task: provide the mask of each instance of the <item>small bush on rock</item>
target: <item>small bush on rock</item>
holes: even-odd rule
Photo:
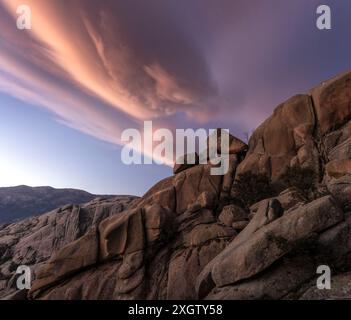
[[[282,180],[285,185],[289,187],[294,187],[304,192],[304,193],[313,192],[315,188],[316,174],[313,169],[307,168],[303,168],[299,166],[292,166],[294,167],[289,167],[283,175]]]
[[[274,191],[271,186],[269,180],[266,175],[260,174],[255,174],[250,172],[246,172],[239,175],[233,185],[233,195],[237,198],[241,200],[245,206],[249,207],[255,203],[259,202],[261,200],[274,196]]]

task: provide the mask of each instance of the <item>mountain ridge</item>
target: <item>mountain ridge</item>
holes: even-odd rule
[[[56,188],[49,186],[43,186],[33,187],[25,185],[18,185],[20,186],[6,187],[0,187],[0,224],[13,222],[33,216],[42,214],[67,204],[80,204],[88,202],[97,197],[110,197],[110,195],[95,195],[83,190],[71,188]]]

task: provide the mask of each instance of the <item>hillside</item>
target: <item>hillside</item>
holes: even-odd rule
[[[88,202],[97,197],[97,196],[81,190],[71,189],[57,189],[50,187],[39,187],[18,186],[14,187],[10,187],[0,188],[0,223],[7,223],[44,213],[67,204],[79,204]]]

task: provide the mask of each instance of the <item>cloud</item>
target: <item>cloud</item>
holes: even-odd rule
[[[145,66],[145,71],[155,82],[155,87],[156,95],[160,100],[165,101],[182,104],[186,104],[186,105],[194,103],[196,101],[196,97],[191,91],[186,88],[182,88],[172,76],[158,64],[155,64],[150,66]]]
[[[203,104],[203,97],[214,91],[209,75],[204,76],[207,66],[200,53],[186,37],[186,33],[180,33],[162,17],[164,12],[157,13],[154,21],[161,29],[157,30],[145,28],[144,14],[150,17],[156,15],[152,9],[137,13],[130,21],[125,19],[133,10],[125,4],[121,5],[109,0],[99,3],[90,0],[60,1],[29,0],[25,3],[32,9],[32,31],[20,31],[15,29],[16,9],[23,2],[19,0],[2,0],[0,10],[1,23],[0,38],[0,90],[32,104],[46,108],[59,117],[60,122],[101,139],[115,143],[119,143],[120,134],[124,128],[131,127],[142,128],[142,120],[155,120],[168,118],[168,123],[172,124],[172,115],[181,112],[191,117],[202,109],[202,113],[206,114],[207,105]],[[170,42],[178,48],[169,48]],[[162,34],[161,39],[156,39],[157,34]],[[194,70],[188,69],[191,64]]]
[[[26,2],[31,8],[33,16],[32,21],[33,27],[32,34],[27,41],[35,39],[49,50],[51,56],[49,60],[64,71],[83,90],[100,99],[105,103],[137,119],[153,118],[176,112],[178,108],[184,107],[191,108],[191,103],[200,100],[203,94],[196,86],[196,81],[192,87],[189,74],[173,76],[166,68],[174,69],[175,64],[163,65],[159,62],[165,59],[162,55],[162,49],[152,56],[152,61],[147,57],[133,45],[137,39],[130,39],[125,36],[129,26],[118,22],[123,13],[113,6],[113,1],[105,1],[100,5],[94,4],[95,1],[53,1],[31,0]],[[3,0],[9,12],[14,14],[21,0]],[[140,29],[140,37],[146,36]],[[180,47],[182,43],[181,37],[179,43]]]
[[[29,31],[20,31],[15,28],[16,9],[22,0],[0,0],[0,90],[23,100],[47,109],[58,117],[59,121],[85,133],[113,143],[120,143],[120,134],[124,128],[142,128],[144,120],[153,120],[156,128],[162,126],[173,130],[180,127],[223,127],[233,129],[235,134],[254,128],[284,96],[307,82],[308,76],[301,77],[296,67],[302,61],[294,58],[295,46],[305,41],[299,31],[307,32],[306,23],[300,23],[306,16],[307,9],[300,9],[302,0],[287,4],[277,1],[258,1],[204,0],[178,1],[148,0],[146,4],[136,0],[119,1],[109,0],[27,0],[26,4],[31,7],[33,29]],[[314,58],[307,55],[308,50],[304,50],[305,65],[312,62]],[[313,0],[307,7],[311,10],[317,0]],[[293,83],[288,78],[299,79],[299,84]]]

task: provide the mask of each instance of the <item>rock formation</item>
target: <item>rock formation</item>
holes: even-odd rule
[[[253,133],[248,146],[236,138],[231,137],[230,168],[225,176],[210,175],[211,164],[194,164],[175,167],[175,175],[159,182],[142,197],[116,215],[111,214],[114,201],[109,202],[106,216],[96,213],[107,205],[103,202],[83,207],[83,213],[90,207],[95,214],[73,214],[75,209],[70,208],[58,230],[48,227],[51,215],[45,215],[34,224],[25,227],[27,232],[13,250],[9,250],[17,225],[0,230],[0,260],[6,262],[1,265],[1,275],[6,267],[8,275],[17,264],[30,264],[34,266],[36,280],[25,298],[33,299],[306,299],[351,298],[351,289],[341,287],[350,283],[351,261],[351,73],[345,73],[318,86],[308,94],[295,96],[277,107],[273,114]],[[231,192],[238,177],[244,173],[265,175],[270,181],[276,194],[249,206]],[[296,186],[287,186],[283,176],[290,167],[308,168],[317,174],[311,193]],[[316,287],[317,269],[318,265],[328,265],[331,269],[333,290],[320,292]],[[51,237],[53,245],[43,248],[39,242],[46,237]],[[79,224],[74,219],[87,219],[90,223]],[[54,220],[60,219],[57,212]]]
[[[31,218],[15,223],[0,226],[0,298],[16,293],[16,270],[19,265],[26,265],[32,268],[32,279],[36,277],[37,269],[55,253],[68,244],[73,242],[87,233],[91,226],[96,225],[109,216],[119,213],[126,209],[137,198],[128,196],[118,196],[120,197],[98,198],[84,205],[68,205],[40,216]]]

